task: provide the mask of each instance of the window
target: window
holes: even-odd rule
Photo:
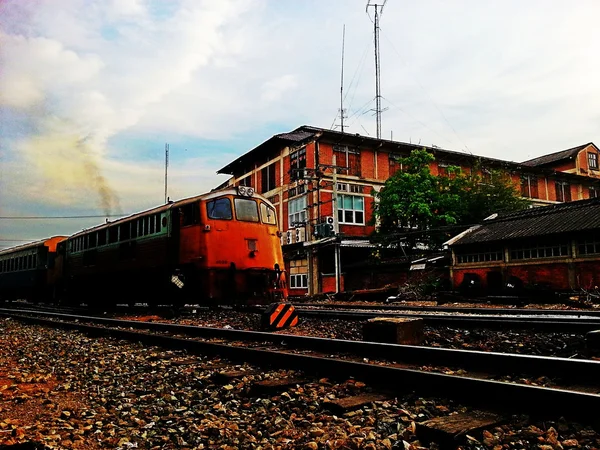
[[[449,165],[447,162],[443,161],[439,161],[438,164],[438,175],[443,176],[447,176],[448,174],[448,169]]]
[[[588,159],[588,167],[589,169],[598,170],[599,166],[598,165],[598,154],[594,152],[589,152],[587,153]]]
[[[306,147],[303,147],[294,152],[290,154],[290,180],[293,181],[304,178],[305,174],[306,163]]]
[[[107,230],[109,230],[108,235],[109,235],[108,240],[109,244],[112,243],[116,243],[118,240],[118,227],[116,226],[112,226]]]
[[[589,198],[596,198],[600,197],[600,188],[591,186],[589,188]]]
[[[125,222],[127,223],[124,223],[119,226],[120,230],[120,241],[122,241],[129,240],[131,236],[130,229],[131,225],[130,222]]]
[[[578,255],[600,254],[600,235],[591,235],[593,236],[588,236],[578,241]]]
[[[336,156],[336,165],[339,166],[344,167],[344,169],[338,169],[339,173],[356,176],[361,176],[360,165],[360,151],[357,149],[351,149],[347,146],[334,145],[333,148],[334,155]]]
[[[402,157],[398,155],[389,155],[389,177],[393,176],[396,172],[404,170],[401,161]]]
[[[308,279],[307,274],[293,274],[295,275],[290,275],[290,288],[307,288],[308,286]]]
[[[345,195],[339,195],[337,208],[338,212],[338,222],[346,224],[364,224],[364,198],[359,196]]]
[[[89,241],[89,248],[96,248],[97,244],[97,233],[90,233],[88,237]]]
[[[98,236],[97,243],[98,241],[98,246],[101,246],[106,245],[106,229],[104,229],[99,231],[98,232]]]
[[[555,184],[556,194],[556,200],[560,202],[566,202],[571,201],[571,195],[570,184],[566,182],[561,182],[557,181]]]
[[[228,198],[221,198],[207,202],[207,212],[208,218],[213,219],[229,220],[233,218],[232,212],[231,203]]]
[[[307,219],[307,197],[303,196],[295,199],[289,200],[288,205],[288,223],[289,227],[299,226],[305,223]]]
[[[569,246],[567,242],[550,242],[546,243],[540,242],[541,243],[523,244],[521,246],[513,248],[510,253],[511,257],[511,260],[517,260],[530,259],[545,258],[565,256],[569,256]]]
[[[249,175],[239,181],[239,186],[243,186],[250,187],[251,185],[251,176]]]
[[[274,209],[264,203],[260,204],[261,219],[263,223],[275,225],[276,223],[276,213]]]
[[[306,189],[305,185],[299,185],[299,186],[292,188],[291,187],[288,191],[288,198],[294,197],[298,195],[301,195],[305,193]],[[270,202],[273,203],[273,201]]]
[[[362,193],[362,185],[358,185],[345,183],[337,183],[337,188],[338,192]]]
[[[266,167],[261,170],[261,193],[265,193],[272,190],[276,188],[276,164],[274,163]]]
[[[539,198],[538,193],[538,182],[537,177],[530,175],[523,175],[521,178],[521,196],[531,198]]]
[[[250,199],[236,198],[234,202],[237,220],[244,221],[257,222],[259,221],[258,208],[256,201]]]
[[[182,206],[180,210],[183,217],[181,219],[181,226],[187,226],[197,224],[200,222],[199,202],[195,202]],[[153,229],[149,232],[153,232]]]
[[[473,263],[493,261],[503,261],[503,252],[501,248],[497,247],[485,247],[479,249],[462,253],[457,254],[457,263]]]

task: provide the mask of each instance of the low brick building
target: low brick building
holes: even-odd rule
[[[479,287],[483,293],[493,294],[500,293],[508,284],[517,289],[547,289],[557,291],[580,290],[596,290],[600,285],[600,198],[583,200],[530,209],[497,217],[471,228],[447,242],[452,251],[451,279],[455,288]]]
[[[372,249],[367,238],[375,230],[371,222],[374,198],[371,192],[380,190],[387,179],[397,171],[403,170],[400,159],[409,155],[413,150],[424,148],[436,157],[430,168],[433,174],[445,174],[449,165],[459,166],[465,173],[477,172],[483,175],[497,169],[510,173],[516,185],[520,183],[522,195],[538,205],[545,205],[597,196],[600,191],[600,179],[593,176],[596,172],[579,173],[563,172],[542,164],[538,166],[534,160],[527,163],[517,163],[448,150],[339,132],[310,126],[303,126],[289,132],[275,135],[220,169],[218,173],[230,174],[231,178],[222,186],[251,186],[272,201],[278,212],[283,248],[292,296],[339,291],[351,286],[374,287],[372,279],[356,279],[356,271],[352,275],[352,282],[347,284],[345,267],[367,259]],[[598,150],[592,143],[579,148],[579,155],[595,153],[597,161]]]

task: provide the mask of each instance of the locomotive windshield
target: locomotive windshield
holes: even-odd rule
[[[232,219],[233,215],[232,214],[231,201],[227,198],[220,198],[207,202],[207,214],[210,219]]]
[[[236,215],[237,220],[244,221],[257,222],[259,221],[258,206],[255,200],[239,198],[235,198],[234,200]]]
[[[261,203],[260,206],[261,218],[263,223],[275,225],[276,223],[276,214],[274,209],[264,203]]]

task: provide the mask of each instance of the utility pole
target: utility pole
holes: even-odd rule
[[[169,144],[165,142],[165,176],[164,183],[165,187],[164,196],[164,203],[166,204],[168,200],[167,193],[167,176],[169,157]]]
[[[340,258],[340,244],[338,241],[339,226],[337,208],[338,210],[337,171],[337,159],[334,153],[332,162],[333,164],[333,176],[332,209],[335,240],[334,246],[335,270],[335,277],[336,293],[339,293],[341,289],[341,284],[340,267],[341,263]]]
[[[381,106],[380,77],[380,64],[379,41],[379,19],[387,0],[383,0],[383,4],[380,5],[376,4],[371,4],[369,0],[366,7],[367,14],[369,6],[374,8],[374,17],[373,21],[374,27],[374,46],[375,52],[376,94],[375,98],[376,102],[376,107],[375,111],[376,115],[376,135],[377,139],[381,139],[381,116],[382,110]]]

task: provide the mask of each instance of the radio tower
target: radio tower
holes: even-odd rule
[[[379,19],[383,12],[383,8],[388,0],[383,0],[383,4],[371,4],[371,0],[368,0],[366,7],[367,15],[369,7],[374,8],[374,19],[372,19],[374,26],[374,41],[375,63],[376,87],[376,94],[375,98],[376,102],[376,107],[375,111],[376,115],[376,135],[379,140],[381,137],[381,115],[382,111],[381,104],[381,97],[380,68],[379,39]]]
[[[345,115],[345,110],[343,106],[343,91],[344,69],[344,55],[345,33],[345,23],[343,29],[342,49],[341,60],[341,73],[340,96],[340,106],[341,132],[344,133],[344,129],[345,127],[344,123]]]

